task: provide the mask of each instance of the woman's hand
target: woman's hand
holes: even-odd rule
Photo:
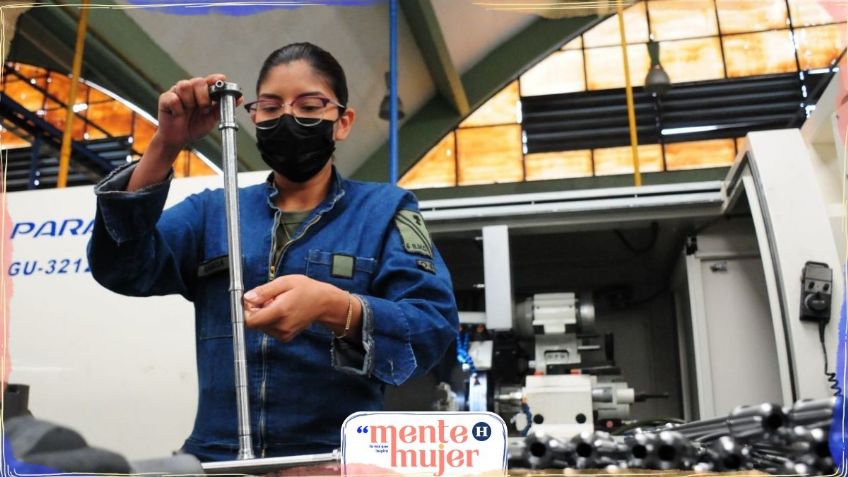
[[[289,342],[314,322],[318,322],[326,326],[337,335],[341,335],[344,331],[347,319],[348,306],[350,302],[352,315],[350,336],[357,329],[362,317],[358,299],[349,300],[349,293],[330,284],[314,280],[304,275],[286,275],[254,289],[244,295],[245,325],[250,328],[258,329],[284,342]]]
[[[217,102],[212,101],[209,94],[209,87],[219,80],[227,80],[224,74],[212,74],[205,77],[198,77],[179,81],[167,91],[160,95],[158,103],[158,113],[159,127],[156,134],[163,144],[168,147],[178,149],[183,149],[192,141],[199,139],[209,133],[218,121],[220,114]]]
[[[126,189],[131,192],[165,180],[180,152],[188,146],[190,142],[201,138],[210,132],[219,119],[220,113],[218,104],[211,99],[208,91],[210,86],[219,80],[226,81],[224,74],[212,74],[204,78],[200,77],[179,81],[167,91],[161,94],[158,101],[158,128],[131,177]],[[240,104],[244,99],[240,98],[236,104]]]

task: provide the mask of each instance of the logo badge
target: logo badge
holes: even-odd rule
[[[348,417],[342,428],[342,456],[343,476],[361,476],[392,473],[404,475],[431,475],[435,477],[448,477],[484,474],[488,476],[502,477],[506,475],[508,454],[506,425],[498,415],[486,412],[359,412]]]

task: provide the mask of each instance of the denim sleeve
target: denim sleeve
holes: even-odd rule
[[[332,363],[335,368],[357,375],[368,375],[372,366],[371,362],[374,354],[369,352],[373,344],[373,327],[365,299],[362,296],[354,294],[353,296],[360,301],[362,313],[362,336],[361,341],[355,342],[334,337],[331,346],[331,351]]]
[[[384,244],[379,268],[375,275],[370,296],[359,296],[363,303],[362,344],[339,346],[338,339],[334,344],[333,357],[335,366],[355,373],[374,377],[388,384],[399,385],[411,378],[425,373],[437,364],[456,337],[459,325],[458,316],[450,275],[444,262],[436,248],[432,246],[432,258],[405,250],[399,230],[392,224]],[[409,193],[398,208],[418,211],[417,201]]]
[[[202,242],[203,212],[201,195],[194,195],[163,212],[173,173],[164,181],[132,192],[125,191],[136,164],[132,163],[116,169],[94,187],[97,203],[93,232],[87,250],[92,275],[97,282],[116,293],[132,296],[164,295],[178,293],[192,301],[197,264],[197,252]]]

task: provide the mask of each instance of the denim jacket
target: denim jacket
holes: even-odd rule
[[[417,211],[417,202],[412,193],[390,185],[345,180],[335,171],[331,192],[299,227],[275,268],[270,266],[273,228],[278,210],[273,204],[276,188],[269,182],[239,189],[244,285],[247,291],[277,276],[300,273],[356,294],[363,301],[363,338],[360,346],[336,339],[327,328],[314,323],[289,343],[282,343],[258,330],[245,330],[250,419],[255,456],[268,457],[328,452],[339,446],[341,422],[352,412],[382,409],[384,385],[397,385],[426,372],[438,362],[457,334],[458,318],[449,272],[436,249],[410,247],[409,234],[397,221],[400,211]],[[109,290],[132,296],[179,294],[194,303],[199,399],[194,429],[182,448],[204,461],[235,459],[238,448],[236,403],[230,309],[226,215],[223,189],[204,190],[163,211],[171,179],[131,193],[125,190],[135,165],[130,164],[114,171],[96,186],[97,210],[88,255],[93,277]],[[343,276],[334,275],[336,257],[344,257],[347,271]]]

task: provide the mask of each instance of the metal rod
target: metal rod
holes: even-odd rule
[[[80,15],[76,38],[75,49],[72,68],[72,73],[69,96],[66,106],[65,126],[60,151],[59,169],[57,183],[57,188],[62,188],[66,187],[70,160],[73,128],[74,112],[73,110],[76,99],[82,64],[82,60],[85,42],[85,37],[87,29],[89,8],[88,9],[89,0],[83,0],[80,11]]]
[[[389,68],[390,72],[389,93],[390,118],[389,125],[390,129],[389,142],[390,157],[389,158],[389,183],[396,184],[398,177],[398,101],[397,80],[398,30],[397,8],[398,10],[398,0],[390,0],[390,64]]]
[[[244,328],[244,312],[242,304],[244,290],[243,286],[238,197],[236,132],[239,128],[235,121],[235,102],[242,94],[237,84],[219,80],[210,89],[210,96],[219,102],[220,110],[220,123],[219,128],[222,137],[224,177],[230,278],[230,302],[233,339],[235,383],[237,402],[239,446],[238,460],[255,459],[252,448],[247,381],[247,373]]]
[[[632,157],[634,168],[634,185],[638,187],[642,185],[639,160],[638,147],[638,139],[636,126],[634,100],[630,75],[629,58],[628,58],[624,18],[623,20],[624,11],[622,3],[618,2],[617,13],[620,32],[620,37],[623,56],[625,83],[629,128],[631,143]]]
[[[203,470],[210,474],[241,474],[258,475],[272,473],[276,471],[294,467],[322,464],[338,464],[340,461],[340,452],[337,450],[331,453],[317,454],[299,455],[284,457],[263,458],[255,459],[249,462],[231,461],[205,462],[201,464]]]

